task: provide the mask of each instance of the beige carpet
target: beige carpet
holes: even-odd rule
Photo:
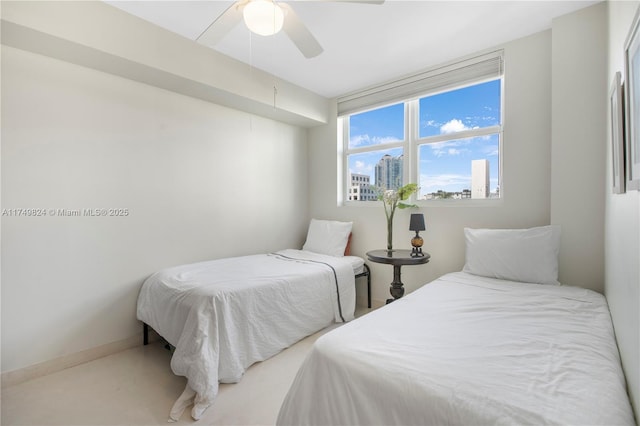
[[[170,353],[164,349],[160,341],[146,346],[142,346],[13,386],[2,389],[1,402],[1,424],[5,426],[14,425],[166,425],[170,408],[185,387],[186,379],[174,375],[170,369]],[[197,424],[214,425],[274,425],[280,406],[298,369],[315,340],[335,326],[331,326],[301,341],[272,358],[251,366],[238,384],[222,384],[215,402]],[[177,424],[194,424],[189,412],[185,412]]]

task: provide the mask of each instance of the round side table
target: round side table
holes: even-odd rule
[[[394,276],[393,281],[390,285],[390,293],[393,298],[387,299],[386,304],[402,297],[405,291],[401,279],[401,267],[404,265],[419,265],[428,263],[430,259],[430,254],[424,252],[422,256],[412,256],[412,251],[404,249],[393,249],[391,250],[381,249],[379,250],[373,250],[366,253],[369,260],[376,263],[387,264],[393,265],[394,271]]]

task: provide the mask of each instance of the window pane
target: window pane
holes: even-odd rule
[[[375,145],[404,140],[404,103],[394,105],[358,114],[353,115],[349,117],[349,149]]]
[[[420,145],[419,151],[420,199],[459,198],[499,198],[500,194],[499,169],[499,134],[434,143]]]
[[[420,99],[419,104],[419,111],[420,122],[419,137],[421,138],[472,129],[500,125],[501,116],[500,105],[501,88],[500,79],[431,96]]]
[[[402,186],[403,164],[403,151],[400,147],[395,149],[382,150],[364,153],[348,155],[348,159],[349,173],[347,177],[348,200],[359,201],[377,200],[377,192],[374,187],[393,189],[397,189]]]

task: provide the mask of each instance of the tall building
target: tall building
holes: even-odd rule
[[[485,159],[479,160],[472,160],[472,171],[471,194],[471,199],[479,199],[488,198],[489,194],[489,160]]]
[[[377,194],[371,186],[370,181],[370,176],[368,175],[350,173],[350,183],[348,196],[348,200],[359,201],[369,201],[377,199]]]
[[[376,186],[380,188],[396,190],[402,187],[403,177],[403,154],[397,157],[393,157],[386,153],[379,161],[375,169],[375,176]]]

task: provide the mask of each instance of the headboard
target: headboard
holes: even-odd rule
[[[352,233],[350,233],[348,239],[345,249],[344,255],[347,256],[351,255],[351,247]]]

